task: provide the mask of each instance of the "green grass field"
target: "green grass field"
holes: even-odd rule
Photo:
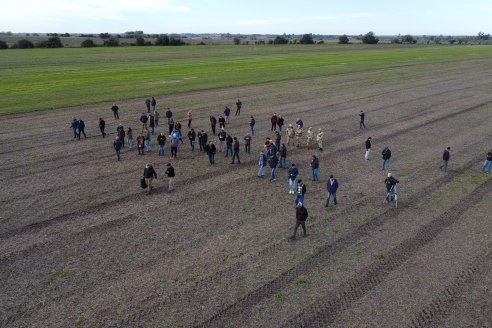
[[[82,48],[14,50],[0,51],[0,114],[9,114],[120,100],[196,90],[202,90],[300,78],[331,75],[390,67],[412,66],[416,64],[461,62],[468,58],[490,60],[492,53],[492,46],[404,46],[382,45],[375,46],[361,45],[318,45],[250,46],[206,46],[160,47]]]

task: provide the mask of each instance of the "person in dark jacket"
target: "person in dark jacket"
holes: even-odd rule
[[[229,135],[227,135],[226,140],[226,152],[225,157],[228,157],[230,152],[230,155],[233,156],[233,148],[232,150],[233,144],[233,138]]]
[[[143,175],[145,179],[147,187],[147,192],[150,194],[153,188],[152,187],[152,183],[154,178],[157,179],[157,174],[152,165],[150,163],[146,165]]]
[[[150,113],[151,107],[151,100],[147,98],[145,101],[146,109],[147,107],[147,112]]]
[[[312,181],[319,181],[318,173],[319,167],[319,160],[316,155],[312,155],[311,163],[310,164],[312,172]]]
[[[99,127],[103,138],[104,138],[106,134],[105,131],[105,123],[104,119],[100,118],[99,119]]]
[[[289,189],[289,194],[295,194],[295,182],[299,172],[295,164],[293,164],[295,163],[291,164],[291,169],[290,167],[288,171]]]
[[[275,145],[277,149],[279,149],[281,144],[281,133],[279,131],[275,131]]]
[[[201,130],[198,134],[198,138],[200,149],[200,151],[204,151],[208,140],[208,137],[205,131],[203,130]]]
[[[213,135],[216,135],[216,128],[217,120],[212,114],[210,117],[210,122]]]
[[[273,116],[272,114],[271,121],[271,131],[276,131],[278,117],[276,113],[275,112]]]
[[[283,117],[279,115],[277,121],[277,125],[281,133],[282,130],[282,126],[284,125],[284,119]]]
[[[143,131],[148,129],[147,125],[148,119],[147,115],[144,113],[142,113],[140,117],[140,121],[142,124],[142,133]]]
[[[249,154],[250,154],[251,146],[251,144],[252,138],[250,134],[248,134],[244,137],[245,145],[245,152]]]
[[[113,146],[116,152],[118,162],[119,161],[120,161],[121,148],[122,148],[123,143],[120,139],[119,137],[116,137],[115,141],[113,142]]]
[[[195,146],[196,134],[193,128],[191,128],[187,135],[190,143],[190,145],[192,152],[194,152]]]
[[[168,120],[168,125],[169,135],[171,135],[173,130],[174,130],[175,125],[174,118],[171,116]]]
[[[171,163],[168,163],[167,166],[165,173],[168,176],[169,180],[168,191],[172,191],[174,188],[175,171],[173,165],[172,167]]]
[[[255,128],[255,124],[256,122],[253,116],[251,116],[249,124],[251,132],[251,135],[254,136]]]
[[[171,110],[169,109],[171,108],[167,108],[167,110],[165,114],[165,115],[168,120],[168,125],[169,123],[169,119],[174,116],[173,115],[173,114]]]
[[[287,148],[285,145],[286,144],[282,144],[279,149],[279,156],[280,154],[279,163],[279,167],[284,169],[286,168],[286,164]]]
[[[113,112],[114,116],[115,119],[119,119],[119,115],[118,112],[119,108],[114,102],[112,105],[112,108],[111,108]]]
[[[372,143],[371,142],[372,138],[370,137],[368,137],[365,143],[365,148],[366,150],[365,155],[364,157],[367,162],[369,159],[369,157],[371,150]]]
[[[333,196],[334,204],[337,205],[337,201],[336,194],[338,187],[338,183],[337,179],[334,178],[331,174],[329,179],[328,179],[326,187],[327,187],[327,198],[325,207],[329,207],[329,203],[331,196]]]
[[[127,138],[128,148],[131,149],[133,148],[133,141],[134,143],[133,136],[133,132],[131,128],[129,127],[127,131]]]
[[[136,140],[137,140],[137,144],[138,152],[139,155],[144,155],[145,139],[145,138],[142,134],[138,136]]]
[[[362,129],[362,127],[366,128],[364,121],[365,119],[365,114],[363,110],[361,110],[359,114],[360,118],[360,129]]]
[[[271,169],[270,178],[270,182],[276,181],[276,169],[279,161],[276,153],[273,153],[269,159],[269,164]]]
[[[229,123],[229,119],[230,111],[231,111],[229,107],[226,106],[224,110],[224,115],[227,123]]]
[[[123,143],[122,147],[124,148],[125,132],[123,125],[120,123],[118,126],[116,131],[117,135],[119,138]]]
[[[382,169],[383,171],[389,169],[389,165],[391,156],[391,151],[386,145],[382,152]]]
[[[72,130],[73,128],[74,139],[78,138],[78,128],[79,122],[74,116],[72,119],[71,126]]]
[[[483,165],[481,169],[481,172],[488,174],[490,174],[491,168],[492,170],[492,148],[487,154],[486,160],[485,160]]]
[[[155,133],[155,121],[154,116],[153,114],[149,114],[149,126],[151,129],[151,133],[153,137]]]
[[[241,107],[242,107],[242,103],[238,98],[238,101],[236,103],[236,110],[235,114],[236,116],[240,115]]]
[[[78,121],[78,139],[80,140],[81,133],[82,134],[84,134],[84,138],[87,138],[85,132],[85,124],[83,120],[81,119],[79,120]]]
[[[157,139],[158,145],[158,156],[163,156],[165,152],[165,148],[166,140],[167,139],[163,131],[158,135]]]
[[[293,234],[290,238],[291,240],[295,240],[298,227],[301,226],[303,230],[304,234],[304,237],[307,236],[306,227],[305,223],[308,217],[308,212],[306,208],[302,205],[298,206],[296,206],[296,223]]]
[[[298,179],[296,189],[295,202],[295,206],[303,205],[304,203],[304,196],[306,192],[306,187],[304,183],[303,184],[302,179]]]
[[[442,157],[443,161],[441,166],[439,167],[442,171],[444,168],[444,172],[447,172],[448,164],[450,157],[450,147],[448,147],[443,151],[443,155]]]
[[[205,152],[206,152],[209,158],[209,163],[214,165],[215,161],[216,147],[211,140],[206,146],[205,148]]]
[[[232,160],[231,164],[234,164],[235,162],[235,158],[237,158],[237,161],[239,165],[240,163],[239,153],[240,151],[240,144],[237,138],[238,137],[234,137],[233,152]]]
[[[385,183],[387,191],[387,195],[385,199],[386,202],[390,202],[394,200],[394,196],[396,192],[396,184],[400,183],[399,182],[396,178],[393,177],[391,173],[388,173],[386,180],[385,178]]]
[[[225,122],[226,122],[225,118],[221,115],[219,115],[218,124],[219,122],[219,127],[220,129],[224,129],[225,127]]]
[[[219,144],[219,151],[222,152],[223,152],[223,148],[224,142],[225,142],[227,137],[227,133],[225,131],[222,127],[218,134]]]
[[[156,101],[154,97],[151,98],[151,103],[152,111],[155,111],[156,107]]]

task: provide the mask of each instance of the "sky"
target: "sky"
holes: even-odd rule
[[[50,33],[121,33],[139,30],[148,33],[182,33],[303,34],[307,33],[341,35],[358,35],[372,31],[377,35],[395,35],[399,34],[426,35],[476,35],[481,31],[492,34],[492,0],[414,0],[410,1],[386,0],[306,0],[302,1],[280,0],[121,0],[1,0],[0,21],[0,31],[19,33],[27,32]]]

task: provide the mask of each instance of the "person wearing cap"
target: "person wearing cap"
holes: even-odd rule
[[[304,203],[304,196],[306,192],[306,187],[304,183],[303,184],[302,179],[298,179],[297,182],[296,191],[295,202],[295,206],[303,205]]]
[[[337,179],[335,179],[333,175],[330,175],[330,178],[328,179],[326,187],[327,187],[327,198],[325,207],[329,207],[329,202],[331,197],[333,196],[334,204],[337,205],[337,201],[336,194],[338,187],[338,183]]]
[[[308,217],[308,212],[306,208],[301,204],[297,206],[296,207],[296,223],[293,234],[290,238],[291,240],[295,240],[298,227],[301,226],[303,230],[303,236],[305,237],[307,236],[306,227],[305,223]]]
[[[372,144],[371,142],[372,138],[370,137],[368,137],[365,143],[365,146],[366,150],[365,155],[364,157],[367,162],[369,160],[369,156],[371,151]]]
[[[395,178],[391,175],[393,174],[389,172],[387,175],[387,178],[385,179],[385,183],[387,191],[387,195],[385,199],[386,202],[389,202],[394,200],[394,199],[396,184],[400,182]]]
[[[238,137],[234,137],[233,153],[232,160],[231,164],[235,164],[235,158],[237,158],[237,164],[240,164],[239,151],[240,153],[240,144],[237,138]]]
[[[148,163],[145,168],[144,171],[143,176],[144,176],[147,187],[147,192],[150,194],[152,190],[152,183],[154,178],[157,179],[157,174],[153,167],[151,163]]]
[[[447,147],[443,152],[442,158],[443,160],[442,165],[439,167],[442,171],[444,168],[444,172],[447,172],[448,164],[450,157],[450,147]]]
[[[172,167],[171,163],[168,163],[167,166],[165,173],[168,176],[169,180],[168,191],[172,191],[174,188],[175,171],[173,165]]]
[[[382,152],[382,169],[383,171],[389,169],[389,164],[391,156],[391,151],[388,147],[386,145]]]
[[[321,128],[319,128],[316,137],[316,141],[318,145],[318,149],[319,151],[323,151],[323,141],[324,133],[323,133]]]
[[[294,146],[294,142],[295,132],[294,128],[292,124],[289,124],[287,128],[286,135],[287,133],[287,145],[290,145],[290,141],[292,140]]]

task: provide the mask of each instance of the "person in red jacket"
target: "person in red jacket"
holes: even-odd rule
[[[276,131],[277,124],[278,118],[277,114],[275,112],[274,114],[271,118],[271,131]]]

